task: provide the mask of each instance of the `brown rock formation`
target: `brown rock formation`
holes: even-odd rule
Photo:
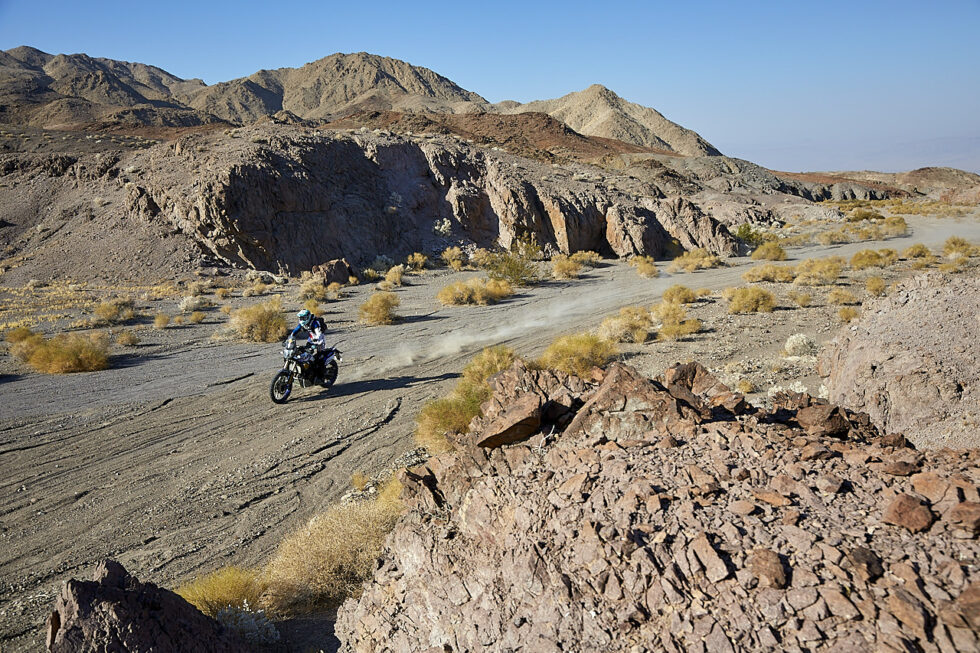
[[[212,619],[204,615],[178,595],[149,583],[143,583],[128,574],[119,563],[111,560],[102,563],[96,570],[92,581],[69,580],[65,584],[48,621],[47,650],[53,653],[76,653],[82,651],[126,651],[132,653],[158,651],[182,651],[208,653],[245,651],[249,648]]]
[[[627,366],[613,365],[598,385],[547,371],[531,371],[519,363],[491,379],[494,393],[455,450],[405,473],[405,500],[411,508],[392,533],[379,568],[359,599],[346,602],[339,613],[335,632],[350,650],[693,650],[830,649],[969,650],[980,644],[975,618],[977,570],[962,562],[980,556],[980,543],[967,532],[973,507],[952,508],[976,498],[978,452],[916,452],[896,438],[883,438],[865,417],[801,395],[783,395],[771,413],[752,409],[698,365],[677,366],[651,382]],[[948,515],[923,533],[881,524],[882,513],[897,494],[907,494],[920,506],[919,492],[947,496],[961,500],[936,511]],[[541,428],[493,449],[476,446],[523,397],[542,408]],[[897,476],[870,468],[868,462],[890,463],[912,457],[935,477]],[[827,453],[802,461],[798,452],[807,445]],[[558,419],[549,414],[548,403],[561,406]]]

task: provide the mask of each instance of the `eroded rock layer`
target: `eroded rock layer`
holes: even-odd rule
[[[359,600],[349,600],[340,611],[335,631],[350,651],[442,650],[559,651],[679,650],[702,651],[765,650],[977,650],[979,577],[974,563],[979,557],[978,451],[917,452],[902,436],[883,436],[866,417],[804,395],[780,395],[772,412],[756,411],[696,364],[675,367],[654,381],[619,363],[610,367],[599,384],[517,365],[491,379],[495,393],[454,450],[402,475],[410,511],[392,532],[381,564]]]

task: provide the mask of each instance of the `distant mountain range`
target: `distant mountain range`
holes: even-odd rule
[[[364,53],[331,55],[300,67],[258,71],[250,76],[208,86],[199,79],[183,80],[155,66],[91,57],[84,54],[52,55],[24,45],[7,51],[0,51],[0,122],[50,128],[134,126],[186,127],[224,122],[238,126],[279,115],[304,121],[327,122],[361,111],[389,111],[444,114],[545,112],[580,133],[691,156],[720,155],[719,151],[693,131],[681,127],[650,108],[625,101],[600,84],[556,99],[521,104],[510,101],[494,104],[433,71],[395,59]]]

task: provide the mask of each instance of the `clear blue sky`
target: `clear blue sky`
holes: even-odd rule
[[[783,170],[874,169],[891,171],[929,165],[949,165],[980,172],[980,0],[810,2],[735,0],[711,2],[511,2],[261,2],[156,2],[0,0],[0,50],[26,44],[51,53],[77,53],[153,64],[181,77],[202,77],[208,84],[247,75],[259,69],[300,65],[335,52],[368,51],[428,67],[492,101],[549,99],[599,82],[629,100],[655,108],[672,120],[697,131],[725,153]]]

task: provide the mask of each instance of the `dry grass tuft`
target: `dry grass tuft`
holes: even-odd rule
[[[672,273],[680,271],[691,272],[701,269],[720,267],[723,263],[720,257],[702,248],[698,248],[685,252],[673,260],[667,270]]]
[[[359,492],[363,492],[367,486],[370,480],[366,475],[359,471],[352,473],[351,480],[351,484],[353,488]]]
[[[517,359],[512,350],[504,346],[497,346],[485,349],[471,360],[464,369],[461,378],[448,396],[425,403],[416,419],[415,441],[424,447],[433,455],[448,451],[451,447],[447,438],[448,433],[464,433],[474,417],[480,414],[480,406],[492,393],[486,379],[509,366]]]
[[[400,264],[389,268],[385,275],[385,280],[395,286],[403,286],[403,277],[405,273],[405,266]]]
[[[424,270],[428,263],[428,257],[420,252],[415,252],[407,257],[406,262],[409,268],[416,272],[420,272]]]
[[[376,290],[385,292],[389,292],[393,291],[396,286],[393,282],[386,280],[382,280],[375,286]]]
[[[883,296],[886,292],[886,283],[881,277],[877,276],[867,278],[866,283],[866,291],[871,295],[877,297]]]
[[[695,303],[698,299],[698,294],[686,287],[681,285],[674,285],[664,292],[663,297],[663,301],[673,303],[684,304]]]
[[[796,276],[796,270],[791,266],[781,266],[769,263],[755,266],[743,273],[742,278],[748,282],[758,282],[765,281],[769,282],[788,283],[792,282]]]
[[[558,370],[582,377],[587,377],[593,368],[603,366],[618,354],[615,344],[592,333],[578,333],[557,338],[545,351],[537,362],[541,367]]]
[[[105,333],[75,334],[49,339],[26,328],[16,328],[7,333],[6,338],[12,345],[10,349],[11,354],[37,371],[49,374],[59,374],[102,370],[109,367],[108,351],[109,341]]]
[[[215,296],[219,299],[223,300],[227,298],[231,295],[231,289],[224,287],[220,287],[215,290]]]
[[[445,265],[457,271],[463,268],[463,254],[461,248],[457,246],[447,248],[439,255]]]
[[[800,293],[802,292],[791,291],[788,295],[791,301],[795,302],[800,308],[805,308],[810,306],[812,302],[812,295],[809,293]]]
[[[178,304],[178,309],[183,313],[198,311],[204,308],[211,306],[212,302],[205,297],[201,296],[185,296]]]
[[[251,287],[244,289],[241,296],[248,297],[265,295],[268,291],[270,285],[257,280]]]
[[[399,318],[394,311],[400,305],[400,301],[394,293],[381,291],[375,293],[359,307],[359,316],[361,322],[369,325],[389,325]]]
[[[323,284],[321,280],[315,277],[310,277],[301,283],[299,291],[298,298],[302,300],[306,300],[325,301],[328,297],[328,289]]]
[[[687,318],[687,313],[681,304],[665,301],[652,308],[652,313],[661,322],[657,334],[657,339],[663,341],[672,341],[699,332],[702,327],[701,321],[693,318]]]
[[[228,607],[243,608],[246,604],[252,608],[257,606],[266,587],[259,574],[252,570],[232,566],[223,568],[211,573],[195,579],[176,588],[175,592],[208,616],[214,617],[221,610]]]
[[[622,307],[617,316],[611,316],[604,319],[597,331],[600,338],[611,342],[624,342],[641,343],[646,340],[652,325],[652,318],[649,310],[642,307]]]
[[[647,278],[655,278],[659,276],[659,271],[656,266],[654,258],[651,256],[635,256],[629,260],[630,265],[635,268],[640,276]]]
[[[157,313],[154,317],[153,323],[154,327],[158,329],[162,329],[166,327],[170,324],[171,318],[167,314],[160,312],[162,313]]]
[[[230,320],[231,329],[242,339],[255,342],[277,342],[283,339],[287,332],[286,320],[283,314],[283,306],[280,297],[274,297],[268,301],[235,310],[231,315]]]
[[[134,304],[133,299],[123,298],[118,298],[98,304],[93,311],[101,324],[119,324],[127,322],[135,317]]]
[[[205,313],[199,311],[195,311],[188,317],[188,321],[194,324],[199,324],[203,322],[206,317]]]
[[[501,280],[483,279],[474,278],[467,281],[460,281],[449,285],[440,290],[436,297],[443,305],[484,305],[496,303],[513,294],[513,289],[509,283]]]
[[[859,303],[858,298],[851,292],[842,288],[835,288],[828,293],[827,300],[829,304],[838,305],[851,305]]]
[[[879,253],[870,249],[866,249],[858,252],[853,255],[850,262],[850,267],[855,270],[862,270],[871,267],[885,267],[885,261]]]
[[[911,246],[905,249],[902,254],[902,257],[906,259],[913,259],[928,258],[932,257],[932,252],[926,245],[919,243]]]
[[[728,288],[723,293],[723,297],[729,301],[728,313],[733,314],[760,312],[772,312],[776,304],[774,295],[770,292],[760,288],[752,287],[744,288]]]
[[[597,267],[601,261],[601,257],[597,252],[591,251],[578,251],[571,255],[571,259],[584,267],[593,268]]]
[[[908,232],[908,227],[905,219],[899,216],[892,216],[885,220],[882,226],[882,230],[885,236],[892,237],[905,236]]]
[[[843,323],[848,323],[855,319],[859,316],[859,311],[851,306],[846,306],[839,309],[838,316]]]
[[[794,283],[798,285],[825,285],[834,284],[840,276],[843,269],[843,260],[838,257],[831,257],[823,259],[808,259],[797,265]]]
[[[969,242],[962,237],[952,236],[946,240],[943,246],[943,254],[948,257],[958,257],[956,256],[968,257],[976,254],[976,248],[971,246]]]
[[[140,339],[134,332],[127,330],[121,330],[116,336],[115,340],[118,345],[125,346],[134,346],[140,343]]]
[[[578,278],[582,269],[582,265],[578,262],[567,256],[563,255],[558,255],[552,258],[552,270],[551,268],[552,277],[557,280],[566,280]]]
[[[742,378],[737,381],[735,385],[735,389],[739,392],[743,394],[749,394],[756,391],[756,386],[748,379]]]
[[[762,244],[752,253],[751,258],[754,260],[762,260],[781,261],[786,260],[787,255],[784,249],[776,242],[769,241]]]
[[[374,570],[385,539],[404,509],[400,499],[401,485],[395,478],[385,485],[374,499],[333,506],[290,535],[280,544],[265,570],[267,585],[262,601],[272,613],[283,615],[337,606],[347,598],[358,596],[363,582]]]

